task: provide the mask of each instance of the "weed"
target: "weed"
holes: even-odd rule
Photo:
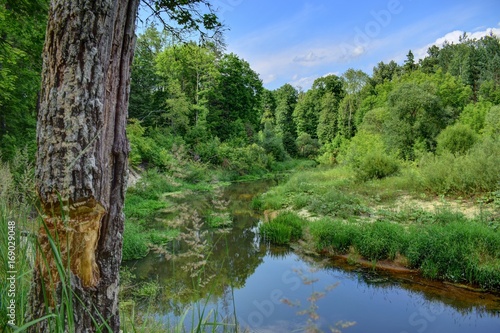
[[[306,223],[306,221],[293,212],[283,212],[270,222],[261,224],[259,228],[259,231],[267,241],[279,245],[286,245],[301,238],[303,233],[303,228]]]

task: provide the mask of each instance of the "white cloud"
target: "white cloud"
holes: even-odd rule
[[[307,76],[309,77],[305,77],[297,78],[295,79],[290,82],[289,83],[293,86],[300,89],[305,90],[309,89],[312,85],[314,81],[314,80],[318,78],[318,76]]]
[[[328,73],[321,75],[315,75],[303,77],[299,77],[297,74],[293,75],[292,79],[289,83],[293,86],[297,88],[300,88],[304,90],[308,90],[312,85],[317,78],[321,77],[325,77],[331,75],[335,75],[339,76],[339,72],[328,72]]]
[[[316,55],[313,51],[310,51],[310,52],[303,56],[296,56],[293,58],[293,62],[300,63],[312,63],[319,62],[324,59],[325,59],[325,56],[320,56]]]
[[[263,82],[263,84],[268,84],[276,80],[277,76],[278,75],[274,74],[270,73],[271,74],[261,75],[260,76]]]
[[[452,43],[456,44],[460,42],[460,38],[466,33],[467,37],[471,39],[479,39],[486,36],[492,34],[500,37],[500,28],[487,28],[480,31],[470,32],[466,32],[459,30],[452,31],[437,39],[433,42],[426,45],[418,49],[413,52],[416,60],[422,59],[427,55],[427,51],[431,46],[435,45],[441,48],[446,42],[452,44]]]

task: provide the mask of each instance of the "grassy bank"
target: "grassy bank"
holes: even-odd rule
[[[275,219],[261,226],[261,233],[271,242],[285,244],[296,240],[298,233],[314,250],[325,254],[346,255],[351,259],[365,259],[373,262],[389,260],[408,268],[419,270],[425,277],[474,285],[486,290],[498,291],[500,287],[500,192],[477,193],[473,199],[464,200],[457,196],[437,196],[425,189],[425,180],[418,169],[408,166],[396,176],[362,182],[356,178],[354,172],[345,167],[311,170],[295,174],[285,183],[254,199],[253,206],[271,216],[271,211],[282,211]]]

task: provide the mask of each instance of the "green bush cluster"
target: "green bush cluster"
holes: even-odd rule
[[[365,181],[373,179],[380,179],[396,174],[400,168],[399,163],[396,158],[393,157],[381,152],[367,152],[360,160],[358,165],[355,168],[356,177],[361,180]]]
[[[226,143],[222,143],[218,148],[218,157],[220,165],[225,169],[230,171],[239,176],[247,174],[264,174],[270,167],[273,162],[273,158],[272,155],[267,154],[264,149],[256,144],[252,144],[244,147],[238,147],[232,146]]]
[[[465,153],[470,150],[477,140],[478,139],[476,133],[467,125],[458,123],[451,126],[446,127],[437,137],[437,153],[451,152],[454,155],[466,154]]]
[[[160,136],[156,134],[155,138],[145,135],[146,130],[137,119],[130,119],[127,128],[127,135],[129,139],[131,150],[129,160],[131,166],[138,166],[142,164],[146,164],[165,170],[173,163],[173,158],[168,149],[169,147],[162,146],[159,142]]]
[[[281,212],[276,218],[269,222],[260,225],[259,230],[264,239],[274,244],[281,245],[286,245],[301,238],[303,234],[303,229],[306,223],[306,221],[293,212]]]
[[[340,161],[348,164],[354,171],[357,179],[364,181],[375,179],[381,179],[396,174],[400,168],[398,160],[393,156],[389,155],[386,151],[384,143],[380,134],[376,134],[365,131],[359,131],[355,137],[354,136],[350,142],[346,142],[339,155]]]

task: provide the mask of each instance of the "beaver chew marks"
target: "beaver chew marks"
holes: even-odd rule
[[[72,273],[76,276],[80,278],[81,282],[84,287],[92,287],[96,286],[99,280],[99,270],[96,263],[95,252],[98,243],[101,220],[105,213],[104,207],[93,198],[89,198],[67,205],[63,205],[62,213],[60,206],[47,208],[46,206],[44,219],[46,226],[40,229],[39,238],[41,249],[37,257],[37,261],[42,275],[47,285],[55,284],[60,281],[57,266],[47,232],[49,232],[51,237],[59,248],[61,260],[60,264],[66,267],[68,262],[68,256]],[[45,253],[46,257],[41,258],[40,253]]]

